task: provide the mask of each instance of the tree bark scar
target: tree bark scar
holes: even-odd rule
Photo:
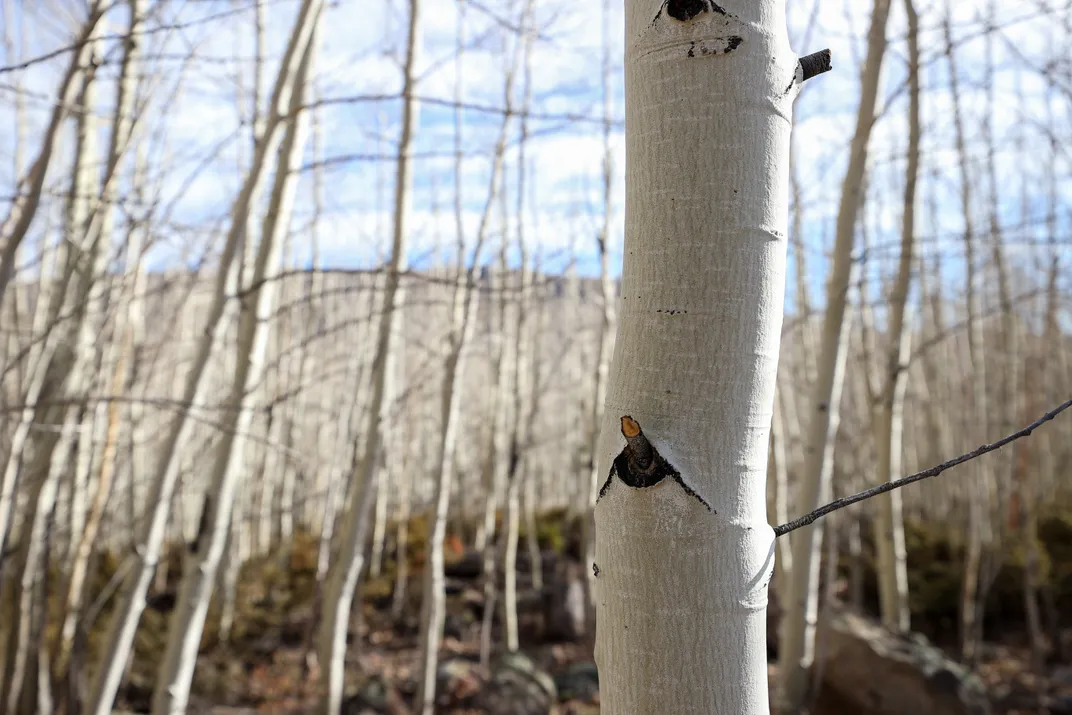
[[[616,475],[627,486],[638,489],[652,487],[669,478],[676,482],[687,494],[700,502],[709,511],[715,513],[710,504],[685,483],[678,470],[665,459],[643,434],[638,423],[629,416],[621,417],[623,435],[627,440],[627,444],[614,460],[607,479],[601,488],[597,497],[597,503],[606,493]]]
[[[714,38],[706,40],[691,41],[687,53],[687,57],[707,56],[727,54],[737,49],[744,41],[742,37],[736,35],[723,38]]]
[[[723,15],[729,15],[724,8],[709,0],[668,0],[663,6],[667,11],[667,15],[682,22],[688,22],[704,12],[711,12]],[[661,7],[655,19],[657,20],[662,11]]]

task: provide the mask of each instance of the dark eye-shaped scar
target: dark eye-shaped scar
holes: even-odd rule
[[[626,485],[633,488],[645,488],[654,486],[667,478],[672,479],[690,496],[696,499],[710,511],[714,511],[704,499],[685,483],[677,469],[663,458],[643,433],[638,422],[629,416],[622,416],[621,421],[621,431],[628,443],[614,460],[606,480],[599,492],[597,501],[605,495],[616,476]]]

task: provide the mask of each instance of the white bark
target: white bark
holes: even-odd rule
[[[118,598],[118,603],[105,640],[104,657],[92,682],[86,715],[109,715],[145,604],[146,593],[156,568],[167,527],[171,501],[178,478],[181,448],[187,441],[194,424],[181,413],[172,420],[159,451],[160,456],[151,479],[151,494],[138,537],[133,566]],[[182,397],[185,404],[197,404],[206,388],[202,379],[218,335],[228,321],[223,319],[224,313],[234,309],[227,292],[233,289],[231,267],[239,248],[253,198],[259,191],[268,157],[275,153],[282,138],[283,115],[288,111],[299,63],[312,32],[312,24],[307,20],[319,13],[323,0],[303,0],[293,35],[282,60],[262,141],[232,210],[231,223],[215,277],[212,295],[205,319],[205,329],[185,378]]]
[[[377,333],[372,371],[370,404],[367,410],[368,422],[363,434],[365,444],[362,455],[355,449],[352,461],[351,499],[340,529],[341,541],[335,561],[330,565],[325,592],[324,610],[319,633],[319,663],[325,669],[321,681],[321,711],[328,715],[337,715],[342,705],[347,634],[353,598],[364,563],[365,538],[374,489],[373,474],[382,444],[382,425],[387,407],[384,397],[387,370],[392,359],[401,324],[400,306],[404,303],[405,290],[401,285],[401,275],[408,267],[408,222],[411,197],[412,138],[417,128],[419,105],[415,92],[418,80],[417,69],[421,43],[421,0],[409,0],[410,12],[404,69],[402,128],[398,151],[395,192],[394,227],[390,262],[387,269],[382,311]]]
[[[72,533],[74,547],[71,571],[66,583],[65,609],[59,650],[56,656],[56,673],[63,677],[74,638],[83,598],[89,559],[95,546],[113,486],[121,425],[121,402],[102,402],[94,408],[95,414],[106,426],[93,500],[82,530]],[[125,274],[121,286],[123,294],[118,312],[120,318],[116,329],[120,342],[107,394],[120,396],[129,389],[133,371],[135,293],[143,282],[141,270],[144,232],[134,230],[127,244]],[[106,175],[114,175],[133,131],[134,98],[139,71],[139,42],[125,42],[117,89],[116,106],[107,158]],[[116,191],[115,181],[110,181],[105,185],[99,210],[105,213],[93,274],[98,277],[105,270],[113,226],[113,207]],[[82,329],[82,339],[90,348],[98,337],[103,318],[103,314],[87,320]],[[144,11],[143,0],[129,0],[130,18],[128,32],[132,36],[138,31]],[[93,292],[90,303],[103,312],[107,297],[103,289]]]
[[[885,380],[875,414],[877,458],[877,476],[879,481],[892,481],[904,477],[903,460],[904,404],[908,378],[908,362],[911,339],[910,314],[908,300],[914,258],[916,186],[919,166],[920,122],[920,98],[918,17],[912,0],[904,0],[908,19],[909,79],[909,131],[905,181],[901,252],[897,275],[890,295],[889,344]],[[908,631],[910,624],[908,580],[901,490],[894,490],[878,497],[875,533],[882,623],[892,631]]]
[[[874,0],[868,42],[868,52],[861,78],[861,95],[847,169],[843,181],[836,230],[833,266],[827,284],[826,306],[817,361],[818,372],[805,441],[805,465],[798,509],[804,514],[830,500],[835,439],[840,421],[840,405],[851,319],[845,317],[849,289],[853,281],[854,262],[852,252],[867,163],[867,149],[874,118],[882,62],[886,47],[886,27],[890,6],[890,0]],[[779,653],[780,671],[779,710],[788,713],[800,712],[808,695],[808,675],[815,658],[815,639],[819,602],[819,571],[822,549],[822,529],[813,525],[793,533],[793,568],[785,619],[781,625]]]
[[[766,460],[777,369],[785,279],[790,125],[793,99],[803,79],[787,38],[784,2],[777,0],[708,4],[691,20],[675,19],[697,4],[635,0],[626,3],[626,229],[621,311],[598,456],[600,478],[605,481],[622,446],[622,416],[631,415],[694,495],[669,476],[650,488],[632,488],[615,475],[606,483],[595,509],[598,623],[595,642],[604,715],[768,713],[765,612],[774,556],[774,536],[765,519]]]
[[[966,147],[965,129],[963,124],[955,52],[951,32],[951,4],[947,1],[943,26],[945,37],[945,51],[950,70],[949,74],[957,152],[959,158],[961,206],[963,215],[966,276],[966,313],[968,341],[968,376],[971,397],[968,410],[971,440],[975,443],[985,442],[987,413],[986,409],[985,368],[982,331],[979,325],[981,304],[975,283],[976,273],[974,222],[972,212],[972,172]],[[964,660],[971,662],[975,655],[978,624],[977,606],[985,513],[985,463],[977,460],[967,467],[971,473],[964,478],[968,492],[969,510],[960,610],[960,636],[961,654]]]
[[[176,605],[169,623],[167,646],[158,670],[152,702],[152,715],[176,715],[185,712],[209,602],[228,537],[237,483],[242,465],[240,435],[248,433],[254,412],[248,396],[264,377],[271,316],[275,308],[279,281],[275,279],[282,268],[284,236],[288,230],[297,187],[298,172],[308,126],[307,112],[302,111],[306,81],[316,48],[316,30],[323,5],[315,3],[309,15],[300,16],[294,32],[301,56],[290,95],[286,132],[279,148],[275,179],[257,248],[255,264],[240,316],[236,363],[224,425],[218,443],[202,509],[201,522],[185,567]]]
[[[604,0],[602,12],[603,44],[601,75],[603,108],[603,150],[602,173],[603,203],[603,224],[597,238],[597,251],[600,269],[601,306],[602,310],[599,337],[594,360],[594,380],[592,401],[589,405],[587,445],[589,458],[588,469],[588,511],[583,522],[583,544],[589,600],[588,616],[594,618],[593,609],[595,605],[594,562],[594,535],[591,531],[594,525],[591,514],[595,505],[601,480],[598,452],[612,348],[617,319],[617,296],[611,272],[608,246],[613,207],[612,195],[613,155],[610,140],[610,123],[611,99],[609,41],[609,0]],[[629,44],[626,40],[626,62],[629,62]],[[589,630],[593,625],[585,624]]]
[[[89,60],[95,44],[92,39],[97,30],[97,26],[107,8],[105,0],[94,0],[88,7],[88,16],[74,44],[77,50],[71,53],[71,60],[59,87],[48,125],[43,133],[41,148],[26,180],[26,192],[19,195],[13,203],[6,218],[0,228],[0,236],[4,241],[4,246],[0,254],[0,305],[3,301],[8,284],[14,276],[16,252],[27,234],[36,215],[48,169],[62,122],[74,101],[81,87],[78,76]],[[4,524],[0,523],[0,535],[4,532]],[[0,518],[4,518],[1,509]]]

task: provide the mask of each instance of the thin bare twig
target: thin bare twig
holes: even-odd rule
[[[850,496],[841,498],[827,504],[793,521],[774,527],[775,536],[779,537],[797,529],[811,524],[828,514],[872,497],[930,477],[936,476],[953,467],[998,449],[1014,441],[1027,436],[1044,423],[1052,420],[1059,414],[1072,406],[1072,398],[1039,418],[1029,425],[995,442],[982,445],[974,450],[920,472],[895,481],[885,483]]]

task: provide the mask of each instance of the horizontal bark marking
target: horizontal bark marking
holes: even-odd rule
[[[744,41],[742,37],[736,35],[723,38],[713,38],[706,40],[691,41],[687,53],[688,57],[719,55],[722,54],[727,54],[737,49]]]

